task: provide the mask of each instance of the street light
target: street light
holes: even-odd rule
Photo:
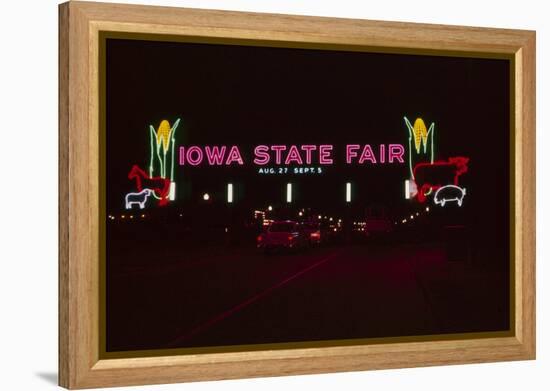
[[[210,197],[208,193],[204,193],[203,196],[203,200],[205,201],[207,201],[211,198]]]

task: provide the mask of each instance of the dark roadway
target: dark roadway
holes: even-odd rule
[[[314,248],[300,253],[265,256],[253,248],[211,248],[205,253],[165,251],[163,258],[137,250],[129,261],[128,253],[118,261],[116,256],[111,255],[108,266],[107,351],[116,351],[194,347],[418,335],[502,330],[507,328],[508,316],[505,297],[508,288],[506,278],[489,268],[482,269],[461,261],[447,262],[443,245],[432,243],[422,245],[410,244],[395,248],[381,244],[371,244]]]

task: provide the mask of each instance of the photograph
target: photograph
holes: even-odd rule
[[[514,336],[514,203],[513,60],[509,55],[433,52],[391,49],[365,50],[340,46],[212,39],[101,31],[99,36],[100,152],[100,314],[103,337],[102,358],[371,344],[387,341],[425,341]]]

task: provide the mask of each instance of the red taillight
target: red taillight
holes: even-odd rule
[[[294,237],[293,235],[289,235],[288,238],[289,241],[291,241],[295,238]]]
[[[257,238],[257,242],[262,242],[263,238],[262,234],[261,236],[260,234]]]

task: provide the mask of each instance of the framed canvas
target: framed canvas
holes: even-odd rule
[[[73,1],[60,5],[59,207],[59,383],[66,388],[83,388],[530,359],[535,359],[535,32],[527,31],[95,3]]]

